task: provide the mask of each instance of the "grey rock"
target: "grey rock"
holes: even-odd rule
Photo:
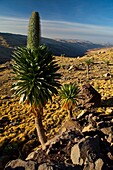
[[[103,127],[105,128],[101,128],[101,131],[106,135],[112,134],[112,128],[110,127]]]
[[[94,163],[88,162],[86,160],[83,170],[95,170],[94,167]]]
[[[39,164],[38,170],[54,170],[54,165],[48,164],[49,163],[44,163],[40,165]]]
[[[95,166],[95,170],[102,170],[104,163],[102,159],[100,157],[97,161],[96,159]]]
[[[113,141],[113,134],[111,133],[110,133],[107,139],[107,142],[112,143]]]
[[[38,168],[38,170],[83,170],[82,166],[78,165],[75,166],[73,165],[58,164],[52,164],[48,163],[45,163],[41,164]]]
[[[87,109],[86,109],[82,110],[82,111],[77,117],[77,119],[79,119],[86,116],[84,115],[87,115]]]
[[[84,162],[87,157],[89,161],[90,162],[95,162],[96,159],[100,157],[100,149],[99,142],[99,138],[97,135],[93,137],[88,136],[82,139],[79,143],[80,150],[81,152],[81,157],[83,158]]]
[[[37,150],[32,152],[29,154],[28,155],[25,160],[27,161],[30,160],[36,161],[39,156],[38,153],[38,151],[42,150],[40,148],[38,149]]]
[[[89,84],[84,84],[82,87],[82,89],[81,94],[83,99],[82,103],[85,108],[88,108],[92,106],[99,106],[101,102],[101,95]]]
[[[20,170],[37,170],[37,164],[33,161],[24,161],[20,159],[16,159],[16,160],[11,161],[7,163],[4,170],[15,170],[13,169],[17,170],[15,169]]]
[[[74,145],[71,150],[71,159],[73,164],[78,165],[83,165],[83,159],[81,157],[80,153],[80,149],[78,143]]]
[[[82,134],[84,132],[88,132],[92,130],[93,128],[91,124],[88,124],[90,125],[85,126],[82,131]]]
[[[71,159],[73,163],[73,164],[78,165],[76,164],[83,165],[85,162],[87,158],[88,162],[94,163],[96,159],[98,159],[100,155],[99,139],[99,138],[97,135],[93,137],[87,137],[82,139],[76,144],[72,147],[71,152]]]
[[[83,170],[108,170],[108,168],[105,164],[104,166],[104,161],[100,158],[98,159],[93,163],[87,161],[86,163],[85,161],[84,169]],[[104,168],[105,169],[103,169],[103,168]]]

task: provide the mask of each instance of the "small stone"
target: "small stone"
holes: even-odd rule
[[[101,131],[106,135],[112,134],[112,128],[110,127],[103,127],[105,128],[101,128]]]
[[[92,128],[93,128],[91,124],[89,124],[89,125],[84,127],[82,131],[82,134],[84,132],[88,132],[92,130]]]
[[[1,101],[2,100],[7,98],[7,95],[2,95],[1,97]]]
[[[107,142],[112,143],[113,139],[113,137],[112,133],[110,133],[107,139]]]
[[[113,112],[113,110],[110,108],[106,108],[105,114],[112,114]]]
[[[82,110],[81,112],[77,117],[77,119],[81,118],[86,112],[87,114],[87,109]]]
[[[54,169],[53,165],[50,165],[46,163],[41,164],[38,168],[38,170],[54,170]]]
[[[71,152],[71,159],[73,164],[78,165],[83,165],[83,160],[80,155],[80,150],[78,144],[76,144],[72,147]]]
[[[107,77],[111,77],[111,74],[110,73],[106,73],[102,76]]]
[[[109,153],[107,154],[110,160],[111,159],[113,162],[113,154],[112,156],[111,152],[107,152]]]
[[[95,170],[102,170],[102,168],[104,164],[103,160],[100,158],[97,160],[96,159],[95,166]]]
[[[95,170],[94,167],[94,163],[88,162],[86,158],[85,166],[84,164],[84,169],[82,170]]]
[[[36,159],[38,155],[37,154],[35,150],[34,152],[32,152],[29,154],[25,160],[28,161],[28,160],[32,160]]]
[[[68,70],[69,70],[69,71],[73,69],[73,65],[71,65]]]

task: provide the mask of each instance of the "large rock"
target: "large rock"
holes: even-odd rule
[[[39,164],[38,170],[83,170],[82,166],[78,165],[75,166],[73,165],[58,164],[54,164],[48,163],[44,163],[40,165]]]
[[[37,170],[38,166],[37,165],[34,161],[24,161],[20,159],[16,159],[16,160],[11,161],[6,164],[8,165],[6,165],[4,170],[15,170],[13,169],[17,170],[15,169],[20,170]]]
[[[96,160],[95,163],[87,162],[87,160],[83,170],[107,170],[109,169],[105,166],[104,165],[104,161],[100,158]]]
[[[42,163],[44,164],[39,165],[38,170],[54,170],[54,165],[46,163]]]
[[[85,108],[87,108],[92,106],[96,107],[94,106],[99,106],[101,102],[101,96],[90,84],[86,84],[82,86],[81,94],[82,92],[81,96],[82,95],[83,100],[82,103]]]
[[[78,143],[74,145],[71,150],[71,159],[73,164],[78,165],[83,165],[84,162],[82,158],[81,158],[79,145]]]
[[[97,135],[93,137],[87,137],[82,139],[76,144],[72,147],[71,152],[71,159],[73,163],[73,164],[77,165],[75,164],[83,165],[85,163],[86,159],[90,162],[93,163],[100,157],[100,154],[99,139]]]
[[[94,108],[92,113],[87,111],[79,117],[79,118],[67,121],[65,123],[61,128],[56,136],[48,141],[46,145],[45,151],[40,148],[29,154],[25,161],[20,161],[15,162],[15,160],[12,165],[8,163],[5,170],[17,169],[18,167],[18,170],[27,170],[31,169],[31,165],[36,170],[45,170],[47,169],[56,170],[108,170],[113,169],[113,139],[112,135],[113,125],[112,121],[105,119],[106,115],[99,114],[94,112]],[[112,115],[109,116],[111,116],[111,120],[112,120]],[[34,165],[38,165],[37,167]],[[34,163],[37,162],[37,164]]]

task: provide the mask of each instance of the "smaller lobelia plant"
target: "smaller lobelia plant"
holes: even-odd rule
[[[74,83],[75,84],[69,83],[71,84],[64,84],[61,88],[59,92],[59,95],[62,101],[62,104],[63,108],[67,110],[68,112],[68,117],[71,118],[72,118],[73,110],[74,108],[77,104],[78,99],[80,90],[78,86]]]
[[[86,59],[85,61],[87,74],[87,79],[89,79],[89,68],[92,62],[91,59]]]
[[[104,61],[107,67],[107,71],[111,71],[109,69],[110,61],[108,60],[106,60]]]

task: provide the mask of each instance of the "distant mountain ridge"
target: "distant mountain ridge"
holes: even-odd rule
[[[106,45],[91,43],[93,42],[78,40],[71,40],[73,39],[67,40],[61,39],[57,39],[41,38],[41,43],[43,43],[47,45],[50,50],[51,50],[54,55],[56,55],[60,56],[61,54],[65,54],[65,56],[72,57],[83,56],[88,50],[97,48],[101,48],[106,47]],[[14,34],[8,33],[0,33],[0,63],[4,62],[11,59],[11,54],[15,47],[20,46],[26,46],[27,38],[27,36],[23,35]]]
[[[91,42],[87,41],[78,40],[68,39],[70,40],[58,39],[54,39],[42,38],[42,43],[44,43],[52,50],[53,54],[58,55],[58,56],[62,54],[65,54],[65,56],[72,57],[83,56],[88,50],[97,48],[101,48],[105,47],[105,45],[99,44],[95,44]]]

